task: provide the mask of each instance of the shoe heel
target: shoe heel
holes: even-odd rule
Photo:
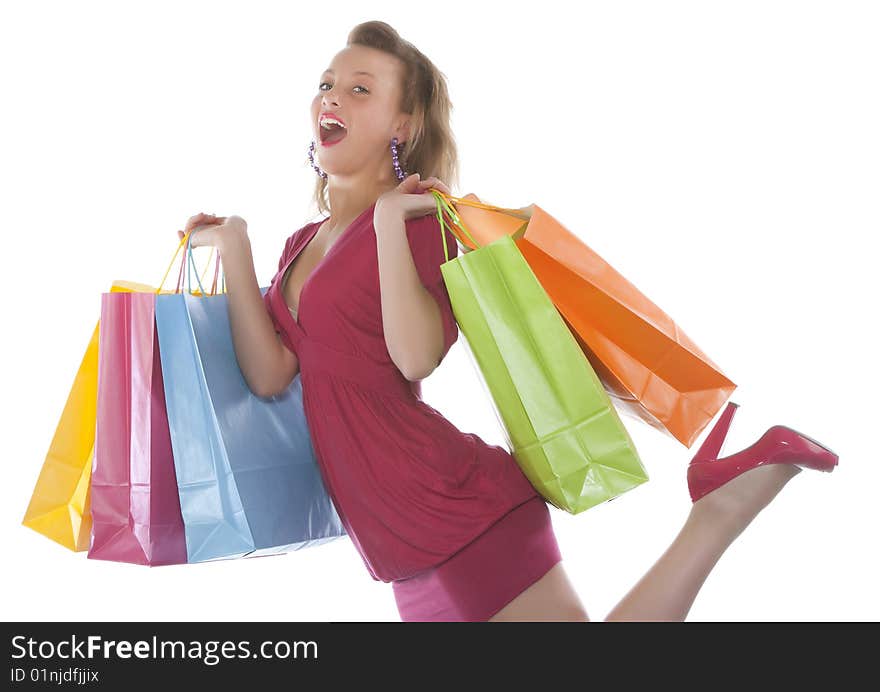
[[[705,461],[717,460],[720,455],[723,445],[729,431],[733,417],[739,405],[730,401],[700,447],[695,454],[690,463],[693,464]]]

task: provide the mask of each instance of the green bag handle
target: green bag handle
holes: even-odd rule
[[[446,261],[449,261],[449,256],[445,232],[447,225],[444,220],[443,212],[445,211],[453,220],[453,224],[449,224],[449,229],[458,240],[461,241],[461,237],[460,233],[456,232],[456,228],[465,234],[470,241],[478,248],[483,247],[474,238],[468,230],[455,209],[449,202],[445,194],[436,189],[431,189],[437,205],[437,217],[439,221],[444,248],[444,254]]]

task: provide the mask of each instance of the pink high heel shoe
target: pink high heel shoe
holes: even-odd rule
[[[689,491],[693,502],[746,471],[762,465],[777,463],[789,463],[799,467],[831,472],[838,465],[838,455],[821,443],[787,426],[774,425],[767,429],[759,439],[747,448],[723,458],[718,458],[735,412],[739,405],[729,401],[727,406],[690,462],[687,474]]]

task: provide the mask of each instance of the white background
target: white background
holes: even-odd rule
[[[349,540],[272,558],[156,568],[91,560],[68,551],[20,524],[79,363],[99,314],[101,293],[117,278],[157,284],[175,251],[177,230],[197,211],[242,215],[248,223],[259,284],[268,286],[286,237],[316,216],[308,203],[315,173],[307,164],[310,104],[321,74],[357,22],[382,18],[422,49],[448,77],[462,165],[461,189],[500,206],[542,205],[648,295],[739,385],[731,399],[741,405],[724,449],[737,452],[774,423],[788,424],[831,446],[841,458],[834,474],[805,471],[796,477],[723,556],[690,610],[689,620],[861,620],[878,618],[877,304],[880,21],[869,2],[542,2],[324,3],[4,3],[0,16],[0,176],[4,246],[2,309],[4,465],[0,526],[4,567],[0,612],[5,620],[397,620],[391,585],[373,581]],[[624,418],[652,480],[616,500],[575,516],[550,507],[566,566],[593,621],[601,619],[667,548],[691,505],[684,476],[692,450],[633,419]],[[426,399],[464,430],[503,445],[503,432],[460,342],[424,386]]]

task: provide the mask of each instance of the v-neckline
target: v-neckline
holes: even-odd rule
[[[328,216],[312,224],[312,228],[307,234],[304,240],[299,240],[299,246],[291,255],[282,271],[278,291],[286,311],[296,326],[301,329],[300,318],[302,314],[302,302],[306,289],[317,272],[321,269],[325,262],[353,227],[366,214],[375,208],[375,201],[365,209],[349,224],[315,265],[304,281],[300,291],[297,306],[297,313],[294,317],[292,309],[288,304],[284,295],[284,291],[295,261],[317,234],[323,224],[330,218]]]

